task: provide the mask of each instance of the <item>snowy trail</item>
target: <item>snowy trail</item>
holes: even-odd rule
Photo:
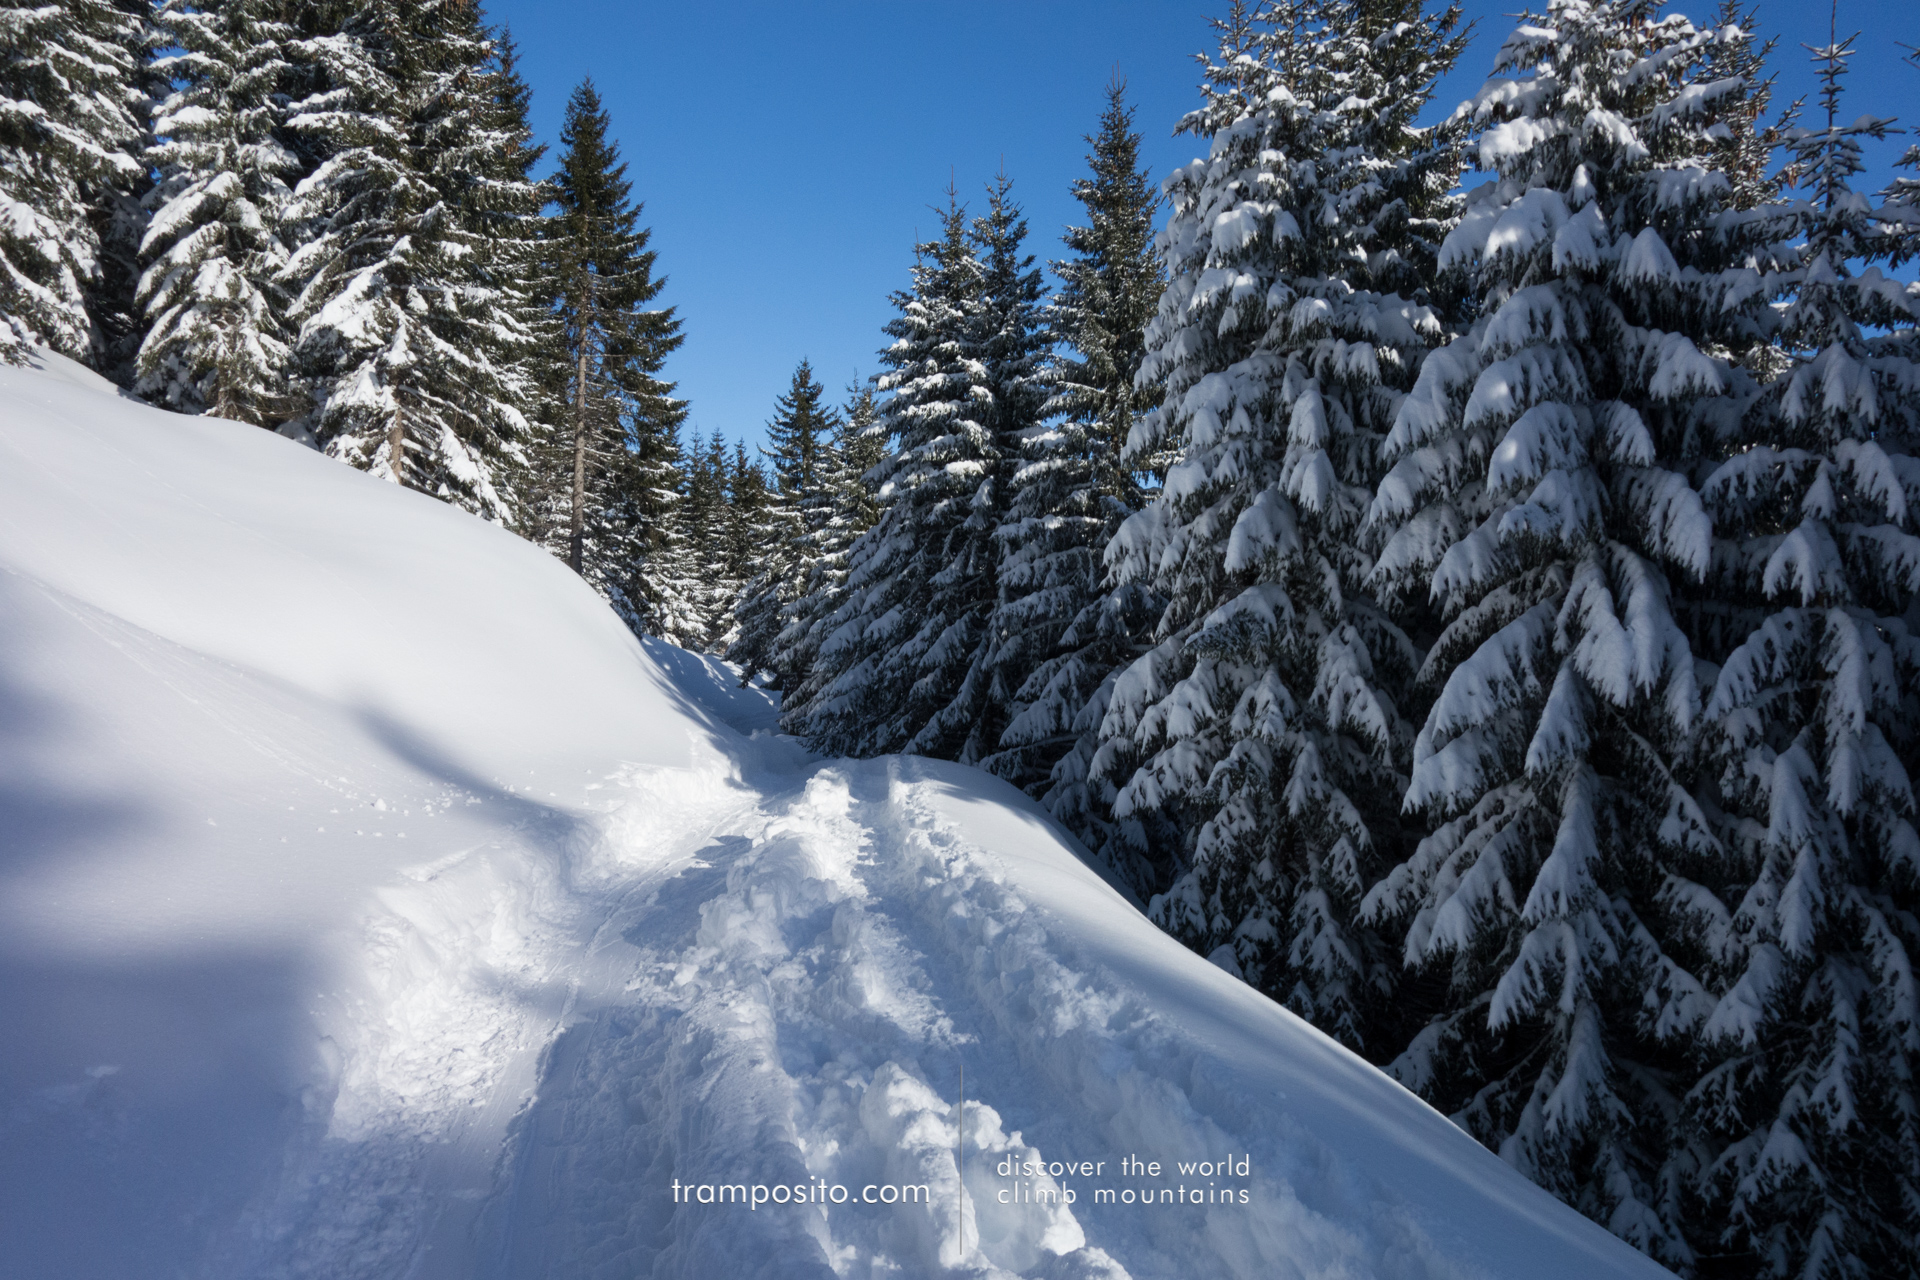
[[[631,635],[586,586],[543,552],[428,498],[373,481],[264,431],[146,409],[77,367],[52,358],[34,370],[0,368],[0,1278],[514,1280],[1028,1276],[1064,1280],[1181,1277],[1628,1277],[1666,1273],[1534,1187],[1387,1078],[1155,929],[1023,796],[977,771],[923,759],[819,760],[769,732],[772,708],[720,665]],[[802,1187],[804,1204],[675,1203],[682,1186]],[[861,1202],[866,1187],[926,1189],[925,1201]],[[1045,1159],[1062,1172],[1015,1179],[996,1166]]]
[[[1611,1247],[1582,1222],[1555,1222],[1532,1190],[1483,1168],[1480,1181],[1545,1230],[1546,1239],[1486,1240],[1444,1205],[1461,1162],[1440,1157],[1411,1200],[1345,1155],[1370,1140],[1396,1147],[1400,1173],[1446,1123],[1408,1098],[1401,1114],[1372,1115],[1339,1086],[1359,1066],[1327,1043],[1315,1046],[1333,1081],[1294,1076],[1306,1119],[1247,1100],[1270,1086],[1274,1062],[1247,1064],[1228,1036],[1198,1037],[1053,913],[1026,900],[997,853],[972,839],[952,808],[993,803],[1029,842],[1056,838],[970,771],[922,760],[810,761],[782,744],[742,744],[757,768],[713,761],[705,772],[640,768],[620,777],[597,836],[572,848],[564,906],[546,908],[545,998],[530,1004],[532,1023],[471,1105],[472,1151],[416,1157],[413,1177],[436,1207],[414,1216],[409,1277],[826,1276],[1469,1276],[1489,1274],[1462,1251],[1514,1275]],[[315,1254],[309,1267],[283,1257],[263,1273],[324,1274],[347,1238],[381,1216],[360,1197],[269,1232]],[[691,1185],[844,1185],[850,1202],[786,1207],[675,1203],[673,1181]],[[1039,1177],[1039,1188],[1075,1191],[1075,1204],[1002,1204],[996,1165],[1005,1160],[1103,1161],[1100,1177]],[[1094,1188],[1245,1187],[1252,1205],[1097,1205]],[[967,1068],[965,1252],[956,1211],[956,1100],[961,1063]],[[1212,1161],[1229,1153],[1252,1161],[1248,1178],[1171,1177],[1175,1160]],[[862,1205],[862,1187],[927,1186],[926,1205]],[[1162,1162],[1163,1177],[1119,1177],[1118,1158],[1131,1153]],[[1329,1099],[1346,1129],[1330,1144],[1310,1113]],[[377,1189],[354,1150],[338,1180]],[[1113,894],[1081,868],[1084,895]]]

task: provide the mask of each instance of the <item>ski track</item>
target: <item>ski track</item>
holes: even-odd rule
[[[608,803],[594,821],[531,808],[510,839],[415,869],[365,927],[370,980],[332,1002],[326,1075],[302,1096],[308,1119],[273,1192],[254,1205],[214,1272],[277,1277],[749,1277],[1034,1276],[1065,1280],[1191,1275],[1197,1257],[1217,1276],[1457,1276],[1409,1218],[1395,1240],[1373,1191],[1309,1166],[1319,1145],[1281,1120],[1250,1129],[1232,1078],[1060,940],[929,802],[940,784],[914,759],[819,762],[764,737],[706,769],[627,769],[602,785]],[[1099,1185],[1120,1186],[1119,1155],[1211,1159],[1227,1151],[1253,1153],[1256,1212],[1216,1205],[1149,1212],[1094,1205],[1084,1180],[1075,1205],[999,1205],[1000,1159],[1107,1160]],[[675,1205],[671,1180],[694,1184],[927,1184],[931,1205]],[[957,1084],[967,1069],[965,1252],[954,1210]],[[1301,1204],[1297,1187],[1323,1187],[1321,1203]],[[1360,1217],[1377,1223],[1369,1236],[1339,1225]]]

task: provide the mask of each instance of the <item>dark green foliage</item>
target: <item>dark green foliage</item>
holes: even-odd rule
[[[762,487],[764,511],[756,512],[755,546],[738,611],[739,634],[727,652],[730,659],[740,665],[745,679],[763,672],[772,673],[768,688],[789,689],[796,683],[791,670],[782,670],[776,660],[776,642],[786,622],[785,613],[803,585],[803,540],[823,529],[832,507],[828,485],[833,435],[841,427],[838,411],[825,404],[825,388],[814,379],[810,363],[803,358],[794,372],[790,389],[776,400],[775,416],[767,426],[769,445],[765,452],[772,465],[772,488]]]
[[[680,496],[678,427],[685,414],[685,403],[672,398],[673,385],[656,376],[683,339],[671,308],[648,309],[666,283],[652,274],[655,260],[616,145],[609,136],[610,121],[590,81],[583,81],[569,100],[561,134],[562,154],[552,185],[556,207],[547,242],[565,356],[564,405],[540,450],[541,479],[558,498],[566,519],[555,533],[569,565],[604,591],[635,628],[673,638],[700,631],[684,593],[686,584],[669,571],[674,536],[668,515]]]
[[[968,760],[983,759],[997,743],[1008,703],[989,663],[991,614],[998,600],[998,531],[1017,458],[1044,410],[1042,371],[1047,340],[1040,319],[1042,285],[1022,247],[1026,228],[1003,176],[990,190],[989,213],[971,224],[950,190],[940,239],[918,245],[913,290],[894,296],[900,315],[886,327],[895,343],[883,351],[880,415],[867,433],[887,442],[886,452],[866,476],[882,499],[878,520],[849,550],[848,574],[832,612],[815,622],[823,637],[809,674],[786,704],[785,723],[827,749],[859,754],[901,749]]]
[[[110,364],[116,355],[108,345],[127,336],[102,321],[124,322],[131,307],[131,250],[138,236],[131,199],[141,192],[146,173],[136,156],[146,140],[142,60],[145,45],[144,10],[132,14],[105,0],[0,0],[0,198],[7,210],[0,222],[0,360],[16,363],[35,342],[79,359]]]
[[[1087,773],[1112,676],[1137,656],[1156,609],[1151,592],[1131,587],[1108,593],[1102,553],[1122,522],[1143,504],[1142,484],[1121,454],[1137,416],[1157,403],[1159,387],[1135,385],[1145,351],[1145,329],[1164,286],[1164,269],[1152,242],[1157,195],[1138,159],[1139,139],[1118,78],[1107,88],[1107,106],[1088,158],[1091,175],[1072,186],[1086,212],[1088,225],[1068,228],[1063,240],[1075,256],[1052,264],[1063,285],[1047,312],[1053,338],[1070,348],[1047,374],[1052,396],[1044,412],[1058,421],[1028,435],[1012,484],[1007,515],[1000,528],[999,603],[994,618],[996,679],[1011,692],[1007,727],[984,766],[1030,791],[1097,852],[1109,842],[1113,788],[1090,783]]]
[[[279,275],[294,295],[294,371],[315,397],[311,430],[331,455],[500,520],[511,516],[509,497],[496,482],[506,454],[520,447],[525,421],[511,405],[524,394],[506,342],[500,285],[491,272],[489,245],[472,222],[473,193],[505,139],[493,132],[498,120],[483,77],[473,75],[488,51],[474,8],[462,0],[423,0],[394,9],[351,9],[335,37],[296,42],[290,48],[319,77],[314,95],[292,105],[288,125],[322,159],[286,210],[285,222],[302,241]]]
[[[148,325],[137,355],[136,393],[177,409],[273,427],[302,411],[288,380],[292,336],[284,322],[290,296],[279,275],[289,256],[283,226],[298,159],[280,142],[291,70],[286,46],[292,32],[267,0],[232,0],[210,7],[169,0],[157,9],[155,19],[173,51],[157,65],[176,85],[157,110],[164,139],[147,153],[160,178],[148,200],[153,220],[140,251],[146,266],[137,295]]]
[[[789,706],[804,705],[820,688],[817,659],[829,622],[844,603],[850,551],[857,538],[879,519],[880,509],[875,485],[866,478],[880,464],[888,444],[878,413],[873,385],[857,383],[848,390],[848,405],[825,454],[819,496],[803,505],[804,531],[796,559],[797,598],[782,609],[782,625],[767,666],[779,675]]]
[[[980,372],[971,390],[983,442],[978,483],[963,520],[948,533],[940,552],[944,561],[930,578],[930,620],[911,647],[918,660],[907,722],[919,725],[905,746],[912,752],[977,763],[996,750],[1026,673],[1044,656],[1025,634],[1000,623],[1005,597],[1001,581],[1002,531],[1021,458],[1046,411],[1050,336],[1043,320],[1044,287],[1032,257],[1023,251],[1027,225],[1011,195],[1012,181],[1003,174],[989,187],[988,214],[974,221],[968,233],[981,271],[977,309],[972,319],[970,350]]]

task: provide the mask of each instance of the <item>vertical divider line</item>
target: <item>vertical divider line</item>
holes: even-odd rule
[[[957,1129],[956,1161],[959,1178],[956,1213],[959,1248],[959,1261],[964,1264],[964,1106],[965,1102],[964,1083],[964,1061],[959,1066],[959,1123]]]

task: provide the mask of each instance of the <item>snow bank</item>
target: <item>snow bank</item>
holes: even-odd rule
[[[145,409],[70,363],[0,372],[0,1212],[0,1272],[41,1276],[1594,1276],[1665,1273],[1530,1185],[1383,1076],[1162,935],[1074,857],[1057,832],[1015,792],[973,771],[919,760],[818,761],[770,733],[770,708],[706,660],[633,639],[563,566],[499,530],[253,429]],[[680,1187],[784,1187],[788,1204],[704,1204]],[[863,1188],[923,1188],[926,1202],[863,1203]],[[1075,1164],[1075,1173],[1003,1176],[1002,1164]],[[1134,1155],[1161,1172],[1122,1174]]]

